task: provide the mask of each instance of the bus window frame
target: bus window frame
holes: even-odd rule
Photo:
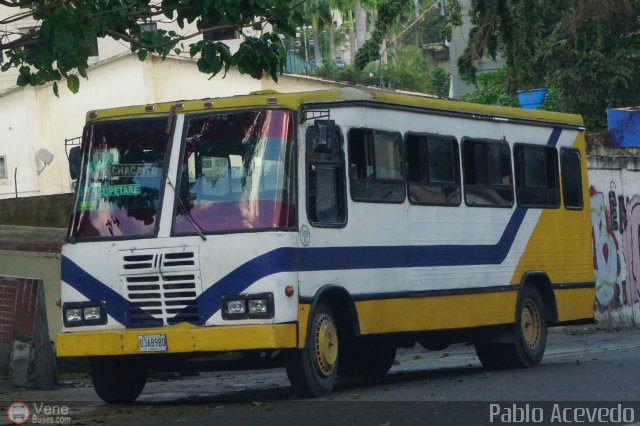
[[[558,150],[555,146],[551,146],[539,144],[521,143],[514,143],[512,153],[513,160],[514,184],[516,200],[517,206],[528,208],[553,209],[559,209],[561,205],[560,176],[559,167],[559,154]],[[521,197],[519,189],[532,189],[536,190],[536,188],[530,187],[526,187],[519,188],[518,183],[518,163],[516,153],[519,148],[529,148],[537,150],[549,151],[553,151],[553,155],[555,159],[554,176],[556,184],[557,200],[559,201],[555,204],[547,204],[525,203],[521,202]],[[546,188],[547,193],[553,190]],[[545,167],[545,175],[549,168]],[[525,167],[524,161],[522,167]],[[545,155],[545,162],[547,158]],[[543,189],[538,190],[543,191]]]
[[[304,131],[304,135],[305,155],[304,160],[305,186],[304,194],[307,219],[310,225],[316,228],[331,228],[338,229],[347,227],[349,218],[347,196],[346,156],[344,147],[345,141],[341,126],[333,122],[332,129],[337,138],[337,145],[340,149],[336,154],[340,157],[336,160],[322,158],[335,153],[330,153],[314,152],[311,148],[313,145],[314,129],[313,125],[307,127]],[[336,194],[341,197],[343,212],[343,217],[341,221],[331,222],[318,221],[313,219],[311,213],[311,207],[309,193],[309,179],[310,171],[312,166],[323,168],[333,168],[335,177],[340,176],[340,169],[342,169],[341,176],[342,180],[341,184],[342,194]],[[336,186],[341,182],[335,182]]]
[[[460,148],[460,144],[456,137],[452,135],[446,135],[424,132],[406,132],[404,138],[404,152],[406,191],[406,198],[411,205],[426,206],[459,207],[462,203],[463,198],[461,157]],[[412,182],[410,181],[409,164],[410,161],[408,157],[409,152],[408,145],[408,138],[413,136],[420,137],[425,137],[428,141],[429,138],[452,141],[454,145],[454,152],[455,156],[454,161],[455,170],[454,170],[457,188],[459,192],[459,200],[457,204],[449,203],[423,202],[413,201],[410,195],[410,186]],[[432,182],[419,182],[423,184]],[[437,186],[438,183],[434,183],[433,186]]]
[[[510,143],[506,140],[500,140],[484,138],[477,138],[466,136],[460,140],[460,153],[462,177],[463,196],[465,205],[472,208],[489,208],[512,209],[516,204],[516,198],[514,186],[513,154]],[[465,166],[464,150],[465,144],[474,142],[506,146],[509,154],[508,157],[510,165],[510,178],[511,182],[509,185],[505,184],[501,185],[487,185],[482,187],[487,188],[491,188],[498,186],[510,187],[512,198],[511,203],[507,205],[495,204],[479,205],[481,204],[470,204],[467,199],[467,186],[478,187],[481,185],[469,185],[466,183],[467,173]]]
[[[75,226],[75,211],[79,196],[81,187],[80,182],[82,176],[86,179],[86,173],[83,169],[87,166],[86,161],[88,157],[86,152],[89,142],[90,127],[104,122],[134,120],[142,118],[154,119],[165,118],[170,121],[170,114],[159,114],[150,116],[117,117],[91,121],[86,122],[83,128],[83,134],[81,144],[82,149],[81,162],[81,175],[78,177],[75,190],[74,189],[72,220],[70,220],[67,229],[67,236],[65,241],[70,242],[90,242],[113,241],[135,240],[152,239],[158,238],[164,209],[166,192],[168,187],[167,182],[168,170],[173,152],[176,126],[176,120],[171,120],[170,127],[166,133],[167,142],[166,144],[163,162],[163,173],[161,177],[159,192],[160,196],[157,208],[156,223],[152,234],[141,236],[121,236],[83,237],[72,234]]]
[[[213,231],[203,230],[202,235],[224,235],[246,233],[273,232],[293,232],[299,229],[298,208],[297,160],[297,146],[298,142],[297,133],[297,129],[298,115],[296,111],[285,108],[243,108],[241,109],[228,109],[222,110],[200,111],[184,114],[182,133],[179,145],[178,161],[175,179],[175,185],[172,189],[174,205],[172,211],[170,237],[184,237],[197,236],[200,234],[195,228],[193,232],[185,233],[177,233],[175,229],[177,216],[177,212],[181,204],[180,196],[179,192],[182,184],[185,149],[188,132],[188,120],[194,118],[209,116],[219,114],[230,114],[268,110],[283,111],[291,114],[292,129],[290,149],[292,151],[285,150],[285,167],[291,167],[291,177],[294,193],[292,198],[295,202],[294,211],[295,224],[288,227],[255,228],[233,229],[217,231]]]
[[[407,165],[404,164],[405,158],[405,145],[403,136],[401,132],[392,130],[383,130],[366,127],[351,127],[348,132],[347,139],[347,147],[346,151],[347,157],[347,168],[346,173],[349,184],[348,186],[351,200],[358,203],[394,204],[404,204],[407,199],[407,182],[405,170]],[[401,179],[353,179],[350,172],[351,158],[350,154],[351,142],[351,135],[354,130],[361,131],[369,131],[374,134],[377,133],[397,136],[400,143],[400,161],[399,168]],[[403,196],[401,200],[391,200],[371,199],[355,197],[351,185],[353,180],[365,182],[384,183],[396,183],[402,186]],[[373,154],[375,163],[375,145]]]
[[[584,185],[582,173],[583,169],[583,163],[582,154],[580,150],[572,147],[562,147],[559,152],[560,185],[561,187],[561,200],[562,204],[566,210],[579,211],[583,211],[585,203],[584,196]],[[572,152],[577,154],[578,160],[578,169],[579,185],[580,185],[578,193],[580,197],[580,207],[571,206],[567,206],[565,200],[565,191],[564,176],[562,164],[562,154],[565,152]]]

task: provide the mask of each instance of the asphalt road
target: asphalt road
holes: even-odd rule
[[[8,406],[15,401],[24,401],[34,411],[44,403],[54,407],[68,407],[68,414],[48,417],[66,424],[124,424],[147,425],[172,424],[259,425],[455,425],[514,424],[527,419],[529,424],[567,424],[581,421],[585,424],[617,424],[640,422],[640,330],[604,333],[582,329],[550,334],[545,358],[539,367],[524,370],[492,371],[483,370],[471,346],[457,345],[440,352],[428,352],[418,348],[400,351],[393,369],[383,378],[341,380],[330,397],[319,400],[299,400],[291,393],[284,369],[252,371],[208,373],[176,380],[155,380],[149,383],[136,403],[123,405],[107,405],[98,400],[86,379],[80,378],[65,381],[62,388],[51,392],[17,391],[5,385],[0,389],[0,397]],[[0,419],[6,419],[6,408],[0,406]]]

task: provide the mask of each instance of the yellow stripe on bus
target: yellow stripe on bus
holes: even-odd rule
[[[162,353],[219,352],[239,350],[293,348],[297,347],[297,327],[296,323],[203,327],[184,323],[174,326],[156,328],[63,333],[57,335],[56,348],[58,357],[81,356],[122,355],[145,354],[138,349],[140,335],[153,335],[162,334],[166,335],[168,351]]]
[[[362,301],[355,302],[359,319],[361,334],[366,334],[464,328],[489,325],[509,324],[514,322],[517,291],[503,291],[497,292],[414,298],[404,298]]]
[[[588,318],[593,318],[595,306],[595,288],[578,288],[576,289],[555,289],[555,295],[558,311],[558,321],[563,322]]]

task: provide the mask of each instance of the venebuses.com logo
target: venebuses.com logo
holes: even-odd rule
[[[28,405],[22,402],[13,402],[8,408],[7,413],[9,421],[14,424],[24,424],[29,420],[31,413]]]
[[[10,404],[7,409],[7,416],[10,424],[24,424],[28,422],[31,424],[71,424],[70,410],[68,406],[63,404],[54,404],[42,402],[32,402],[29,404],[17,401]]]

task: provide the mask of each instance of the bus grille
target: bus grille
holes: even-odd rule
[[[129,250],[122,253],[120,266],[122,287],[129,302],[128,325],[132,327],[163,326],[176,324],[182,322],[198,323],[199,317],[197,298],[201,293],[201,287],[198,256],[197,251],[168,249],[158,250],[138,250],[133,253]]]

